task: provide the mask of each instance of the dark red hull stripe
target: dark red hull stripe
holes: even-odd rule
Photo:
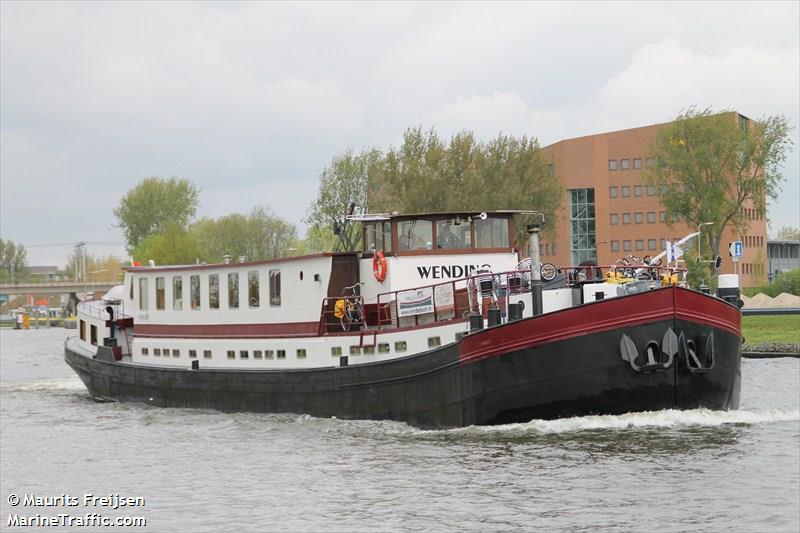
[[[218,324],[196,325],[172,325],[158,324],[136,325],[134,331],[135,337],[182,338],[271,338],[300,337],[317,336],[319,331],[319,321],[309,322],[258,324]]]
[[[606,300],[579,307],[566,309],[540,317],[524,320],[465,337],[459,345],[459,358],[462,364],[523,349],[576,337],[643,324],[671,320],[676,318],[727,330],[735,335],[740,335],[740,318],[738,310],[718,299],[678,288],[668,288],[615,299]],[[680,302],[680,309],[675,302]]]

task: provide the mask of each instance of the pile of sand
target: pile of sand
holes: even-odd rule
[[[784,292],[773,298],[773,307],[787,308],[792,307],[800,307],[800,296],[792,295],[788,293]]]
[[[793,308],[800,307],[800,296],[792,295],[785,292],[773,298],[761,293],[749,298],[743,295],[741,298],[744,302],[744,307],[749,309],[770,308]]]
[[[760,293],[752,297],[751,297],[746,307],[753,308],[767,308],[772,307],[772,303],[773,299],[767,295]]]

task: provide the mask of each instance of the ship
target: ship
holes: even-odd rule
[[[344,419],[395,420],[425,429],[526,422],[531,420],[674,409],[736,410],[740,400],[741,316],[737,276],[721,274],[718,290],[689,287],[678,264],[647,261],[636,264],[557,266],[540,261],[539,236],[545,218],[528,212],[496,211],[405,214],[351,215],[346,221],[354,250],[255,261],[227,257],[219,264],[133,266],[125,269],[123,282],[100,299],[80,303],[76,334],[65,340],[65,359],[97,401],[138,402],[166,408],[207,408],[230,412],[292,413]],[[513,241],[520,213],[535,222],[526,226],[528,257],[522,258]]]

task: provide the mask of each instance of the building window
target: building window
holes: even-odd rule
[[[585,189],[573,189],[568,191],[570,220],[570,248],[572,263],[576,265],[585,261],[596,261],[595,201],[594,194],[594,189],[589,188]]]
[[[139,310],[148,310],[148,279],[143,277],[139,279]]]
[[[172,356],[175,357],[180,357],[180,350],[178,349],[173,349],[172,352]]]
[[[191,348],[188,352],[188,354],[189,358],[194,359],[198,358],[197,357],[197,351],[195,350],[191,350]]]
[[[648,239],[648,250],[653,251],[657,250],[656,249],[656,239]]]
[[[631,222],[631,217],[630,213],[623,213],[623,224],[630,224]]]
[[[378,348],[378,352],[381,353],[389,353],[390,351],[390,347],[389,343],[379,343]]]
[[[647,196],[653,196],[656,194],[656,190],[654,185],[647,185],[646,188],[646,192]]]
[[[663,211],[659,212],[659,221],[662,223],[666,223],[667,219],[667,215],[666,211]]]
[[[613,252],[618,252],[619,250],[619,241],[617,240],[612,240],[610,244],[612,253]]]
[[[405,341],[398,341],[396,342],[395,343],[395,352],[405,352],[407,349],[407,342]]]
[[[191,275],[190,278],[190,287],[191,309],[194,310],[199,310],[201,306],[200,305],[200,275]]]
[[[621,170],[628,170],[630,167],[630,160],[628,159],[622,159],[621,162]]]
[[[276,358],[279,359],[285,359],[286,357],[286,352],[284,349],[280,349],[276,351]]]
[[[436,347],[441,345],[441,340],[440,336],[433,336],[435,337],[430,337],[427,339],[428,345],[428,347]]]
[[[635,185],[634,188],[634,196],[637,197],[641,197],[642,195],[642,186],[640,185]]]
[[[307,355],[306,349],[297,349],[296,352],[296,357],[299,359],[304,359],[308,356]]]
[[[342,348],[337,346],[338,347],[331,347],[331,356],[336,357],[340,357],[342,354]]]
[[[646,168],[653,168],[655,165],[655,159],[651,157],[647,157],[646,160]]]
[[[642,167],[642,162],[641,158],[634,158],[634,169],[641,169]]]
[[[636,242],[636,250],[639,251],[644,250],[644,241],[641,239],[637,239]]]
[[[161,349],[159,348],[154,348],[153,353],[154,356],[161,356]]]
[[[156,277],[156,310],[165,310],[165,277]]]
[[[173,310],[179,311],[182,310],[182,276],[173,276]]]
[[[259,271],[252,271],[248,273],[248,299],[250,308],[258,308],[260,303],[259,296]]]
[[[608,161],[608,167],[609,171],[616,171],[617,169],[617,160],[613,159]]]
[[[636,212],[635,215],[635,223],[638,224],[642,224],[643,222],[643,213],[641,212]]]
[[[666,250],[666,239],[660,239],[660,249],[662,250]]]
[[[621,196],[624,197],[629,197],[630,195],[630,187],[628,186],[622,186],[621,189]]]
[[[141,355],[146,356],[149,354],[149,350],[147,347],[143,347],[142,349],[141,347]]]
[[[228,350],[227,353],[227,358],[230,359],[235,359],[235,351],[233,350]]]
[[[263,352],[260,350],[254,350],[253,353],[253,358],[256,359],[262,359],[263,357]]]
[[[247,350],[240,350],[240,359],[249,359],[249,354]]]
[[[238,309],[239,305],[239,272],[232,272],[228,274],[228,307],[231,309]]]
[[[610,214],[610,223],[611,225],[615,225],[619,223],[619,217],[617,213],[614,213]]]
[[[270,306],[276,307],[281,305],[281,275],[280,270],[269,270],[269,280],[270,302]]]
[[[624,240],[623,243],[623,250],[627,252],[629,252],[632,250],[631,245],[631,241],[629,240]]]
[[[656,213],[654,212],[648,212],[647,215],[647,222],[650,224],[654,224],[656,221]]]
[[[356,345],[351,345],[349,349],[349,354],[352,356],[356,356],[361,354],[361,347]]]
[[[609,187],[609,194],[610,198],[617,198],[618,192],[618,191],[616,186],[613,186]]]
[[[212,351],[210,350],[204,350],[203,353],[205,359],[211,359],[212,357]]]
[[[208,278],[209,286],[209,309],[219,309],[219,274],[210,274]]]
[[[274,350],[266,350],[265,349],[264,354],[265,359],[274,359]]]

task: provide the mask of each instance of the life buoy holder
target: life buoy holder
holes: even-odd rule
[[[388,268],[386,259],[382,251],[376,251],[373,256],[373,272],[374,276],[377,281],[382,282],[385,280],[388,272]]]

